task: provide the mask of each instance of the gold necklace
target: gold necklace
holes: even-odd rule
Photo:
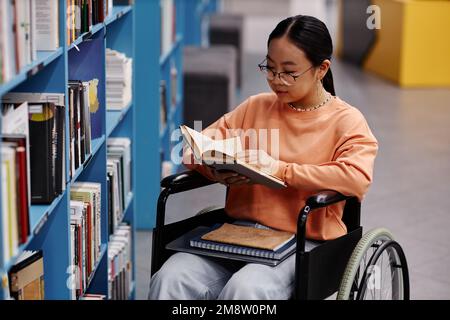
[[[315,110],[323,106],[331,99],[332,96],[329,92],[328,95],[326,99],[318,105],[313,107],[307,108],[306,109],[295,107],[292,103],[288,103],[288,106],[294,110],[300,112],[306,112]]]

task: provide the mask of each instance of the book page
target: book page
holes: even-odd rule
[[[235,158],[236,154],[242,151],[242,147],[241,142],[239,137],[233,137],[228,139],[222,140],[218,140],[214,141],[213,148],[213,149],[233,158]]]
[[[213,148],[214,140],[186,126],[182,125],[180,128],[184,138],[185,138],[186,143],[190,146],[194,153],[194,155],[197,159],[201,159],[201,155],[207,150]]]

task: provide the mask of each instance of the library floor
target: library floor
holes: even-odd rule
[[[410,270],[411,299],[450,299],[450,200],[448,183],[450,182],[450,147],[449,143],[450,131],[450,89],[413,89],[403,90],[381,79],[339,61],[334,61],[332,67],[335,81],[336,91],[341,98],[360,109],[365,116],[374,134],[378,139],[380,147],[375,166],[374,182],[362,205],[362,222],[365,232],[375,227],[385,227],[391,230],[405,250]],[[216,185],[206,188],[204,192],[181,195],[172,199],[168,207],[168,222],[186,217],[209,205],[222,205],[224,201],[224,187]],[[150,270],[151,232],[137,232],[137,299],[147,299]],[[262,56],[244,55],[243,85],[241,97],[268,90],[264,80],[255,69]]]

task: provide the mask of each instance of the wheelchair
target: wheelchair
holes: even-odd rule
[[[387,229],[381,228],[374,229],[363,235],[360,223],[360,211],[361,205],[356,197],[349,197],[332,190],[325,190],[308,198],[304,207],[300,212],[298,218],[296,239],[297,243],[296,250],[295,287],[292,299],[307,300],[316,300],[328,298],[337,293],[337,300],[409,300],[409,276],[407,263],[405,255],[399,243],[395,241],[393,236]],[[178,238],[190,230],[199,226],[212,226],[217,223],[232,222],[232,218],[228,217],[223,208],[207,208],[187,219],[165,225],[165,210],[167,201],[170,195],[211,185],[217,183],[206,178],[195,171],[187,171],[166,177],[160,182],[162,187],[157,206],[156,226],[153,233],[153,242],[151,268],[151,275],[155,274],[163,264],[175,251],[168,249],[167,244]],[[343,216],[343,221],[347,227],[349,233],[333,240],[323,241],[317,246],[310,250],[305,250],[305,244],[306,222],[310,214],[314,214],[315,210],[341,201],[346,201]]]

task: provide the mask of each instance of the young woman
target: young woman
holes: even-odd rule
[[[356,196],[362,200],[372,180],[373,167],[378,147],[377,141],[371,132],[364,117],[359,111],[336,96],[330,66],[333,49],[331,38],[325,24],[313,17],[300,15],[282,20],[269,36],[267,56],[259,67],[265,76],[273,92],[250,97],[233,111],[226,114],[209,127],[222,135],[233,129],[252,130],[278,130],[277,141],[269,141],[266,150],[251,149],[247,142],[241,155],[246,161],[257,161],[258,165],[284,181],[288,187],[284,189],[271,189],[264,186],[251,183],[248,178],[231,172],[218,172],[204,165],[197,165],[184,161],[188,168],[197,170],[207,177],[229,186],[225,209],[228,215],[236,219],[249,220],[280,230],[296,232],[297,216],[309,196],[321,190],[332,189],[346,195]],[[149,298],[157,299],[286,299],[292,296],[294,287],[295,256],[290,257],[275,267],[252,263],[243,266],[231,261],[219,260],[178,252],[172,256],[152,278]],[[342,221],[343,203],[339,203],[316,211],[308,218],[306,233],[308,239],[325,240],[334,239],[347,233],[346,227]],[[270,154],[275,143],[278,155]],[[192,161],[192,155],[186,158]]]

